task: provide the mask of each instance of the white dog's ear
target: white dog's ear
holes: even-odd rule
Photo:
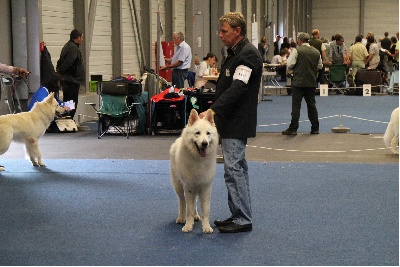
[[[54,97],[54,93],[53,92],[49,93],[49,94],[47,98],[47,102],[50,103],[53,101]]]
[[[209,121],[212,125],[214,125],[214,121],[213,116],[211,109],[208,109],[204,118]]]
[[[194,109],[192,109],[189,117],[188,124],[189,125],[193,125],[199,118],[197,111]]]

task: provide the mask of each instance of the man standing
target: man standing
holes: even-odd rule
[[[354,79],[358,70],[361,69],[365,68],[365,62],[369,55],[365,46],[361,44],[362,40],[362,36],[358,35],[355,39],[355,43],[350,47],[349,52],[349,59],[351,63],[352,73],[351,72],[351,77],[348,77],[348,82],[351,88],[355,86],[354,81]]]
[[[188,70],[191,65],[192,55],[190,46],[184,41],[184,36],[182,32],[177,32],[179,33],[173,32],[173,41],[176,47],[177,47],[175,52],[172,58],[166,58],[165,61],[171,64],[169,65],[160,67],[160,71],[161,70],[173,69],[172,76],[172,85],[174,85],[178,88],[184,88],[184,82],[187,78],[188,74]]]
[[[75,105],[75,109],[70,110],[70,115],[73,119],[76,112],[77,107],[78,103],[78,98],[80,85],[85,83],[85,72],[84,68],[83,59],[79,47],[83,42],[83,34],[79,30],[75,29],[70,32],[70,39],[64,46],[61,52],[60,57],[57,63],[57,72],[62,76],[62,80],[61,84],[63,92],[63,103],[72,100]]]
[[[350,63],[348,57],[348,51],[346,45],[345,45],[343,36],[340,34],[336,34],[334,38],[334,41],[331,42],[331,57],[329,61],[331,61],[333,65],[334,64],[342,64],[349,65]]]
[[[279,50],[280,52],[279,47],[279,42],[281,38],[281,37],[280,35],[276,35],[276,38],[274,44],[274,55],[279,55]]]
[[[320,52],[323,64],[327,64],[326,55],[326,47],[322,42],[320,39],[320,32],[318,29],[314,29],[312,32],[312,36],[313,36],[309,41],[310,46],[314,47],[315,48]],[[317,81],[321,84],[325,84],[326,83],[325,79],[324,70],[322,67],[318,72],[318,77]]]
[[[299,122],[302,98],[304,98],[307,104],[308,116],[311,123],[311,134],[319,134],[319,129],[318,112],[316,106],[315,95],[315,91],[317,84],[316,77],[317,79],[318,69],[322,68],[322,62],[320,54],[318,50],[308,44],[310,38],[309,34],[300,32],[298,36],[298,44],[297,49],[293,50],[290,55],[287,62],[287,69],[293,71],[292,86],[292,118],[288,129],[281,133],[285,135],[297,135],[297,130],[299,126]]]
[[[219,35],[224,45],[228,46],[228,56],[222,66],[221,72],[216,85],[215,101],[210,108],[212,110],[219,135],[224,159],[224,177],[228,192],[228,204],[231,214],[227,220],[218,220],[214,222],[220,232],[227,233],[243,232],[252,230],[252,215],[249,182],[248,166],[245,157],[245,150],[248,138],[256,136],[258,92],[262,74],[263,63],[261,55],[258,50],[246,37],[246,22],[243,15],[239,12],[230,12],[219,18]],[[201,114],[202,118],[205,112]]]

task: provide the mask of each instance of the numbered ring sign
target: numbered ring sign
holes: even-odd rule
[[[328,84],[321,84],[320,87],[320,96],[328,96]]]
[[[371,84],[363,84],[363,96],[371,96]]]

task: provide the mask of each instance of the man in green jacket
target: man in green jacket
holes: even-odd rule
[[[297,130],[299,126],[299,122],[302,98],[304,98],[307,104],[308,116],[311,123],[311,134],[319,134],[319,129],[318,112],[316,107],[315,94],[315,90],[317,86],[317,80],[318,70],[322,68],[322,62],[320,52],[315,48],[309,45],[309,41],[310,37],[308,33],[299,33],[297,42],[298,44],[297,49],[292,51],[287,61],[287,68],[289,71],[293,71],[292,88],[292,118],[288,129],[281,133],[285,135],[297,135]]]

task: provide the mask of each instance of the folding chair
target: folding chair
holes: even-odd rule
[[[101,86],[101,90],[99,95],[100,99],[100,108],[97,110],[94,103],[88,103],[95,109],[98,116],[98,140],[106,133],[117,133],[124,135],[127,139],[132,130],[131,120],[130,119],[133,108],[141,103],[134,103],[132,97],[130,97],[128,88],[126,83],[103,82]]]
[[[334,64],[329,67],[329,71],[327,75],[327,79],[332,89],[337,89],[340,93],[344,93],[346,89],[346,65],[342,64]],[[343,86],[344,83],[344,88]]]
[[[268,88],[275,88],[276,90],[276,94],[278,94],[278,87],[281,93],[282,86],[279,83],[277,79],[277,73],[275,64],[273,67],[271,64],[264,64],[263,73],[262,71],[261,88],[261,100],[264,101],[265,90]],[[265,86],[265,82],[270,83],[272,83],[272,86]]]

